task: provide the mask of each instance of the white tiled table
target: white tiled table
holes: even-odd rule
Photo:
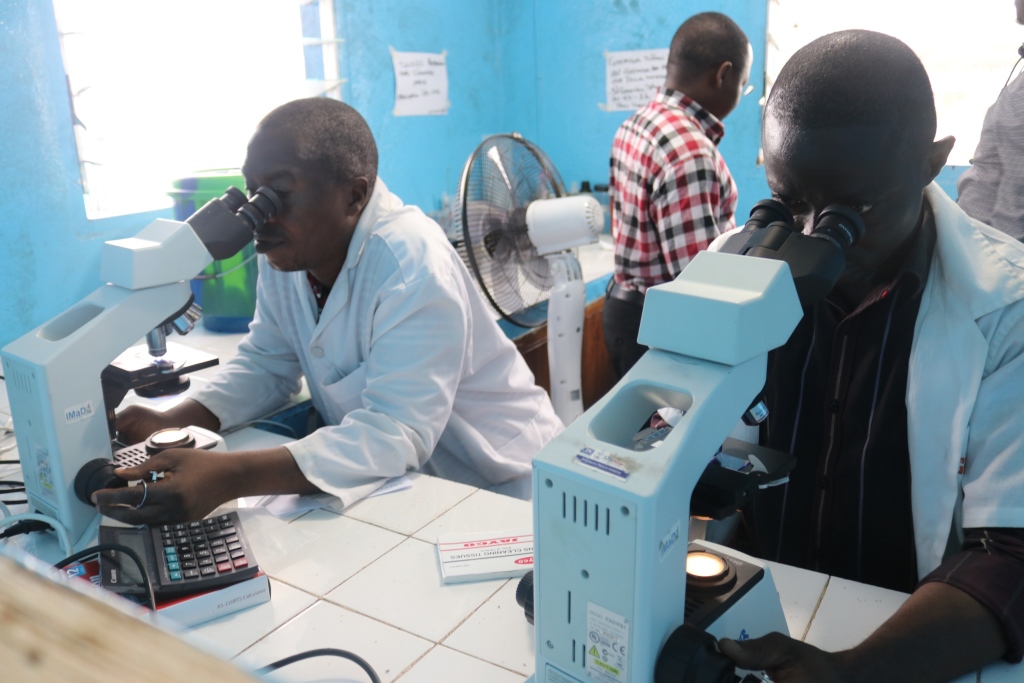
[[[318,509],[291,519],[278,519],[263,508],[238,509],[256,557],[272,581],[272,601],[181,633],[189,641],[253,670],[297,652],[328,646],[348,650],[366,658],[386,683],[516,683],[533,673],[533,631],[515,600],[516,579],[442,585],[433,544],[439,533],[511,529],[531,526],[531,503],[439,479],[412,473],[413,488],[361,501],[341,514]],[[853,646],[896,611],[907,595],[781,565],[770,564],[791,635],[829,651]],[[274,674],[279,680],[365,683],[366,675],[355,664],[335,657],[319,657],[289,666]],[[19,538],[19,545],[51,562],[63,555],[52,536],[35,534]],[[960,680],[990,683],[1021,680],[1021,669],[997,663],[984,671],[980,679],[973,675]],[[257,443],[280,443],[281,437],[249,428],[228,436],[228,448]],[[0,466],[0,479],[18,475],[18,466]],[[0,390],[0,423],[8,418],[5,393]]]

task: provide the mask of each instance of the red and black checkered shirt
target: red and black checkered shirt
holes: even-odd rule
[[[735,227],[734,215],[738,198],[735,183],[717,147],[724,134],[724,127],[716,117],[683,93],[667,88],[660,88],[652,101],[624,122],[615,135],[611,154],[609,191],[612,230],[615,240],[615,281],[624,288],[645,291],[649,287],[674,279],[692,258],[721,233]]]

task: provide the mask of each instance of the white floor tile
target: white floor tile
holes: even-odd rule
[[[532,533],[532,503],[482,490],[478,490],[414,534],[415,538],[434,544],[439,534],[497,531],[514,531]]]
[[[258,509],[241,509],[239,513],[259,565],[272,577],[318,596],[322,596],[402,542],[402,536],[378,527],[322,510],[310,512],[293,523],[288,523]]]
[[[271,601],[200,625],[184,632],[182,637],[215,654],[224,658],[233,657],[294,617],[311,606],[316,601],[316,597],[275,580],[271,578]]]
[[[769,563],[773,579],[781,600],[783,610],[791,637],[800,640],[804,638],[829,579],[826,575],[790,566],[773,563]]]
[[[907,594],[833,577],[829,581],[820,605],[813,618],[805,642],[829,652],[839,651],[856,646],[894,613],[907,598]]]
[[[415,539],[409,539],[325,596],[325,599],[438,643],[468,617],[502,586],[502,581],[488,581],[446,585],[441,582],[435,546]]]
[[[534,626],[527,622],[523,609],[516,603],[515,594],[519,579],[513,579],[504,586],[449,636],[442,642],[445,646],[526,675],[533,674],[535,666]]]
[[[328,603],[319,602],[248,649],[237,658],[237,662],[246,669],[254,670],[289,656],[315,649],[332,648],[346,650],[366,660],[384,682],[393,681],[431,648],[432,643],[387,625]],[[336,657],[315,657],[282,668],[273,673],[275,680],[303,682],[318,681],[342,683],[366,683],[368,676],[359,666],[347,660]]]
[[[477,491],[473,487],[438,478],[425,476],[418,473],[409,473],[413,486],[408,489],[361,500],[345,511],[343,516],[364,521],[409,536]]]
[[[506,670],[441,646],[437,646],[422,659],[415,664],[410,670],[400,677],[398,683],[521,683],[526,677]]]

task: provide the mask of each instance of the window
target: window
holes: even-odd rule
[[[280,103],[312,94],[340,97],[332,1],[266,0],[53,0],[62,46],[88,218],[93,218],[143,211],[171,205],[167,195],[174,179],[205,170],[238,169],[244,157],[246,144],[260,118]]]
[[[785,62],[800,47],[825,34],[844,29],[869,29],[897,37],[911,47],[922,61],[929,75],[936,100],[938,123],[937,137],[953,135],[957,141],[948,163],[952,165],[967,165],[977,145],[985,113],[999,93],[1017,57],[1016,50],[1024,36],[1015,19],[1013,3],[1008,0],[931,0],[862,0],[854,5],[818,0],[769,0],[766,84],[769,88]]]

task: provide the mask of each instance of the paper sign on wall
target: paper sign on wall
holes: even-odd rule
[[[606,102],[601,108],[607,111],[634,111],[649,102],[656,89],[664,84],[666,73],[666,67],[669,51],[666,47],[658,49],[605,52],[606,66]]]
[[[446,61],[446,51],[440,53],[402,52],[390,48],[392,57],[396,83],[395,104],[393,111],[394,116],[441,115],[447,114],[450,103],[448,99],[448,81]]]

